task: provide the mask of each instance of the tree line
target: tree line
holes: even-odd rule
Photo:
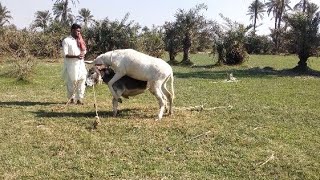
[[[307,59],[311,56],[317,55],[319,51],[320,41],[319,29],[320,17],[319,6],[309,0],[302,0],[291,8],[289,0],[269,0],[264,3],[260,0],[253,0],[248,9],[247,14],[252,22],[249,26],[234,21],[220,14],[225,23],[222,25],[203,16],[203,11],[207,11],[208,7],[204,4],[199,4],[188,10],[178,9],[174,15],[175,19],[171,22],[166,22],[161,26],[143,27],[138,23],[129,19],[130,15],[126,14],[121,20],[111,20],[107,18],[100,20],[95,19],[90,10],[85,8],[80,9],[77,15],[73,14],[70,7],[80,2],[76,0],[54,0],[53,10],[40,10],[35,13],[34,20],[27,29],[18,30],[10,21],[12,17],[10,11],[0,3],[0,38],[1,42],[0,49],[0,55],[14,55],[20,58],[28,54],[35,57],[54,58],[60,57],[60,41],[69,34],[70,25],[75,22],[83,26],[82,30],[88,47],[88,58],[92,57],[110,50],[126,48],[132,48],[160,58],[166,51],[169,55],[169,63],[174,64],[192,65],[193,63],[190,57],[190,53],[203,52],[210,52],[217,55],[217,64],[224,64],[233,65],[242,63],[250,54],[297,54],[300,60],[297,69],[303,70],[307,69]],[[265,14],[274,19],[274,27],[270,28],[271,32],[269,35],[257,35],[256,32],[260,25]],[[178,53],[184,54],[181,61],[175,59]]]

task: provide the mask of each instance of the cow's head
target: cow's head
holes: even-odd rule
[[[109,82],[114,75],[115,74],[113,70],[108,66],[107,67],[103,65],[96,65],[92,67],[91,67],[88,71],[86,79],[86,86],[92,86],[96,84],[100,84],[104,81],[105,83]]]
[[[99,67],[98,66],[94,66],[92,67],[88,70],[88,71],[85,84],[87,85],[85,86],[92,86],[102,81],[102,79]]]

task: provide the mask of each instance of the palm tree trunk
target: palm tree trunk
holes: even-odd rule
[[[303,0],[303,13],[307,12],[306,11],[307,0]]]
[[[65,0],[64,9],[63,8],[62,18],[63,24],[65,24],[66,26],[67,22],[67,16],[68,4],[68,0]]]
[[[256,25],[258,13],[257,11],[258,11],[257,7],[258,9],[257,3],[258,5],[258,0],[255,1],[255,6],[254,19],[254,25],[253,29],[254,27],[253,32],[255,36],[256,29]]]

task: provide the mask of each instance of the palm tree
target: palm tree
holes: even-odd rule
[[[295,10],[302,10],[303,13],[305,13],[307,9],[307,6],[311,5],[310,4],[309,0],[300,0],[294,7]]]
[[[0,27],[2,27],[5,23],[9,23],[9,19],[12,19],[12,16],[10,15],[10,11],[8,11],[6,7],[1,5],[1,1],[0,3]]]
[[[68,24],[69,12],[71,12],[71,9],[69,7],[69,0],[55,0],[55,4],[59,4],[59,9],[63,10],[59,12],[61,12],[61,22],[66,25],[67,24]],[[75,5],[75,0],[71,0],[72,4]],[[76,1],[79,3],[79,0]]]
[[[282,20],[283,17],[287,10],[287,9],[291,9],[290,5],[289,7],[290,0],[269,0],[269,2],[265,3],[266,8],[267,6],[267,12],[269,16],[272,11],[273,16],[275,19],[275,29],[281,28],[280,27]]]
[[[87,28],[89,23],[93,22],[93,15],[91,15],[91,11],[89,9],[83,8],[79,10],[79,15],[77,16],[77,20],[81,22],[83,22],[85,28]]]
[[[281,25],[283,18],[289,8],[290,9],[292,8],[289,6],[290,0],[269,0],[266,4],[268,16],[272,12],[274,19],[275,17],[274,30],[272,30],[273,34],[273,40],[275,44],[275,51],[278,51],[280,45]]]
[[[295,51],[299,58],[298,66],[294,69],[301,71],[307,71],[308,69],[307,62],[308,58],[316,54],[318,48],[320,44],[320,36],[318,32],[320,24],[320,12],[317,12],[319,8],[316,4],[310,3],[307,7],[305,12],[308,14],[306,14],[303,12],[296,12],[290,15],[286,18],[290,27],[288,34],[289,42],[291,42],[291,46],[295,48]]]
[[[43,29],[44,32],[48,26],[48,23],[52,20],[51,13],[50,14],[49,10],[45,10],[47,11],[37,11],[35,14],[35,18],[36,18],[33,24],[33,27],[38,27]]]
[[[263,13],[265,12],[265,4],[260,1],[261,0],[254,0],[251,4],[248,9],[248,14],[246,15],[250,15],[250,20],[253,20],[253,31],[254,35],[256,31],[256,24],[258,19],[260,18],[262,21],[263,17]]]

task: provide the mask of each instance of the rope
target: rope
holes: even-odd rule
[[[64,105],[67,106],[71,101],[71,99],[73,99],[75,95],[75,91],[77,90],[79,84],[79,80],[78,80],[74,82],[74,86],[72,95],[71,96],[68,100],[66,104]]]
[[[95,117],[96,119],[93,124],[93,128],[96,129],[99,124],[101,124],[100,119],[98,114],[96,96],[95,90],[95,86],[93,83],[93,88],[94,100],[94,104],[96,116]]]

